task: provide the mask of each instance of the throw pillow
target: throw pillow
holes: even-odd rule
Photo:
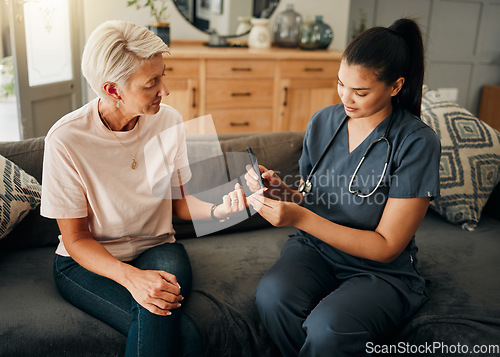
[[[0,156],[0,173],[2,178],[0,182],[0,239],[5,237],[28,213],[39,205],[41,194],[41,186],[36,179],[31,176],[15,164],[2,156]]]
[[[440,169],[441,196],[432,201],[430,206],[451,223],[458,224],[465,230],[474,230],[479,222],[482,210],[493,190],[500,180],[500,133],[481,121],[468,111],[454,102],[440,101],[438,96],[434,95],[434,91],[425,91],[422,101],[422,112],[421,117],[440,137],[442,147]]]

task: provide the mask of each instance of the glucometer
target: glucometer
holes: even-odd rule
[[[253,152],[250,146],[249,148],[248,146],[247,151],[249,155],[252,166],[255,172],[258,176],[258,181],[261,189],[265,187],[262,179],[258,163],[256,157]]]

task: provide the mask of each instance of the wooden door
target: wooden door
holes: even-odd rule
[[[181,79],[174,78],[170,79],[166,79],[166,83],[167,87],[170,92],[169,96],[163,98],[162,102],[171,106],[180,112],[183,117],[184,121],[193,119],[199,116],[199,91],[198,80],[194,79]]]
[[[18,0],[9,2],[10,18],[13,31],[13,53],[15,61],[16,92],[21,120],[21,138],[26,139],[45,135],[52,125],[64,115],[76,109],[82,105],[82,96],[80,62],[80,34],[82,30],[81,23],[81,0],[23,1]]]
[[[327,106],[340,103],[340,99],[337,92],[337,84],[336,79],[284,79],[280,81],[280,101],[278,117],[278,130],[283,131],[304,131],[307,127],[308,121],[315,112]]]

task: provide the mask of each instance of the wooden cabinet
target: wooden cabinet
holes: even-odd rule
[[[273,119],[274,67],[274,62],[269,60],[256,60],[236,59],[232,60],[222,59],[208,59],[206,65],[206,112],[212,114],[217,133],[246,132],[271,131]]]
[[[268,50],[255,50],[240,48],[208,48],[203,45],[172,43],[171,47],[172,55],[165,58],[167,73],[166,82],[171,94],[163,101],[176,108],[187,120],[200,116],[211,114],[217,133],[285,131],[304,131],[310,118],[319,109],[341,101],[337,94],[337,76],[341,53],[329,51],[304,51],[296,49],[273,48]]]
[[[280,94],[278,106],[278,127],[280,131],[302,131],[306,129],[308,121],[314,113],[320,109],[333,104],[340,103],[340,99],[337,93],[337,75],[339,67],[339,61],[313,61],[292,60],[288,61],[281,61],[280,66],[280,73],[279,90]]]
[[[481,97],[480,107],[478,117],[483,121],[488,124],[492,127],[499,131],[500,131],[500,85],[487,85],[483,87]]]
[[[161,101],[177,109],[183,116],[184,120],[194,119],[200,115],[199,104],[200,100],[199,75],[199,61],[195,59],[171,59],[167,57],[165,60],[165,68],[166,76],[165,81],[170,92],[169,96],[163,98]]]

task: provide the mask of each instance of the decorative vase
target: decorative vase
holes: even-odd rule
[[[269,31],[267,27],[269,23],[270,19],[252,18],[251,22],[253,26],[251,30],[249,35],[248,44],[250,48],[257,48],[261,49],[266,48],[271,48],[271,36]]]
[[[286,47],[293,48],[298,46],[299,42],[299,29],[302,22],[302,16],[294,10],[294,4],[287,4],[286,10],[278,14],[275,19],[273,32],[274,34],[274,40],[276,45],[282,47]]]
[[[318,48],[318,43],[316,33],[314,27],[316,23],[308,21],[301,24],[299,31],[299,48],[306,50],[314,50]]]
[[[313,29],[315,34],[315,38],[317,42],[317,49],[326,49],[331,43],[334,37],[333,29],[327,24],[323,22],[323,16],[317,15],[315,18],[315,23]]]
[[[169,23],[159,22],[153,22],[155,23],[151,23],[148,25],[148,29],[154,33],[163,40],[163,41],[168,47],[170,44],[170,30]]]
[[[237,28],[236,33],[237,36],[241,36],[247,34],[251,30],[252,26],[251,21],[252,17],[250,16],[239,16],[238,18],[239,24]]]

